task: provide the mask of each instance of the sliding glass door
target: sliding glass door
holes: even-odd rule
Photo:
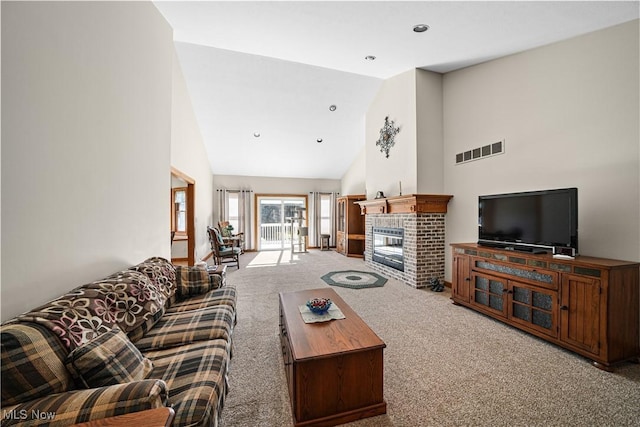
[[[257,196],[258,214],[258,250],[279,250],[291,248],[292,231],[291,222],[286,220],[296,215],[295,214],[296,208],[306,208],[306,197],[302,196]]]

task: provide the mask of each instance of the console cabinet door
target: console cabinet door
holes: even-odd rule
[[[470,281],[469,256],[456,256],[453,257],[453,267],[452,288],[453,298],[466,302],[470,302]]]
[[[570,274],[562,274],[560,317],[560,337],[562,341],[597,355],[600,347],[599,337],[600,325],[600,293],[601,283],[599,279],[591,278]]]
[[[538,331],[556,338],[558,337],[557,315],[558,311],[557,306],[558,296],[557,292],[538,287],[532,286],[515,281],[509,281],[509,319],[513,322],[523,326],[524,327]]]
[[[501,278],[473,271],[471,274],[471,285],[470,294],[471,304],[475,305],[481,309],[507,318],[507,303],[506,299],[508,288],[508,284],[506,279]]]

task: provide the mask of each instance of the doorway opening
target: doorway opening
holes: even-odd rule
[[[171,244],[174,245],[175,237],[184,235],[186,239],[186,259],[187,265],[192,266],[195,264],[195,180],[172,166],[171,170],[172,186],[180,187],[171,190],[171,205],[172,213],[170,222],[171,224]],[[178,257],[177,261],[184,261]],[[177,180],[178,184],[174,184]],[[172,255],[172,261],[174,260]]]
[[[293,231],[292,222],[286,220],[295,216],[298,209],[302,208],[307,209],[307,195],[256,195],[257,217],[257,242],[259,251],[270,250],[277,250],[290,249],[293,237]]]

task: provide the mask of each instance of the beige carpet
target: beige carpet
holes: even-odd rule
[[[365,289],[333,288],[386,343],[384,389],[388,414],[347,424],[354,427],[385,426],[640,426],[640,364],[624,364],[614,373],[607,373],[591,366],[586,359],[465,308],[452,305],[449,292],[436,293],[426,290],[416,290],[390,277],[384,287]],[[238,289],[238,324],[234,332],[234,355],[231,366],[230,389],[222,416],[222,427],[259,426],[291,426],[292,420],[278,337],[278,292],[327,287],[320,277],[330,271],[354,269],[370,271],[361,259],[347,258],[333,252],[312,251],[291,257],[289,252],[248,253],[241,256],[241,269],[229,268],[228,281]]]

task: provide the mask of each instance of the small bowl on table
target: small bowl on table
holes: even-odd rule
[[[306,305],[309,309],[311,311],[316,314],[320,315],[326,313],[332,304],[331,300],[327,298],[313,298],[307,301]]]

